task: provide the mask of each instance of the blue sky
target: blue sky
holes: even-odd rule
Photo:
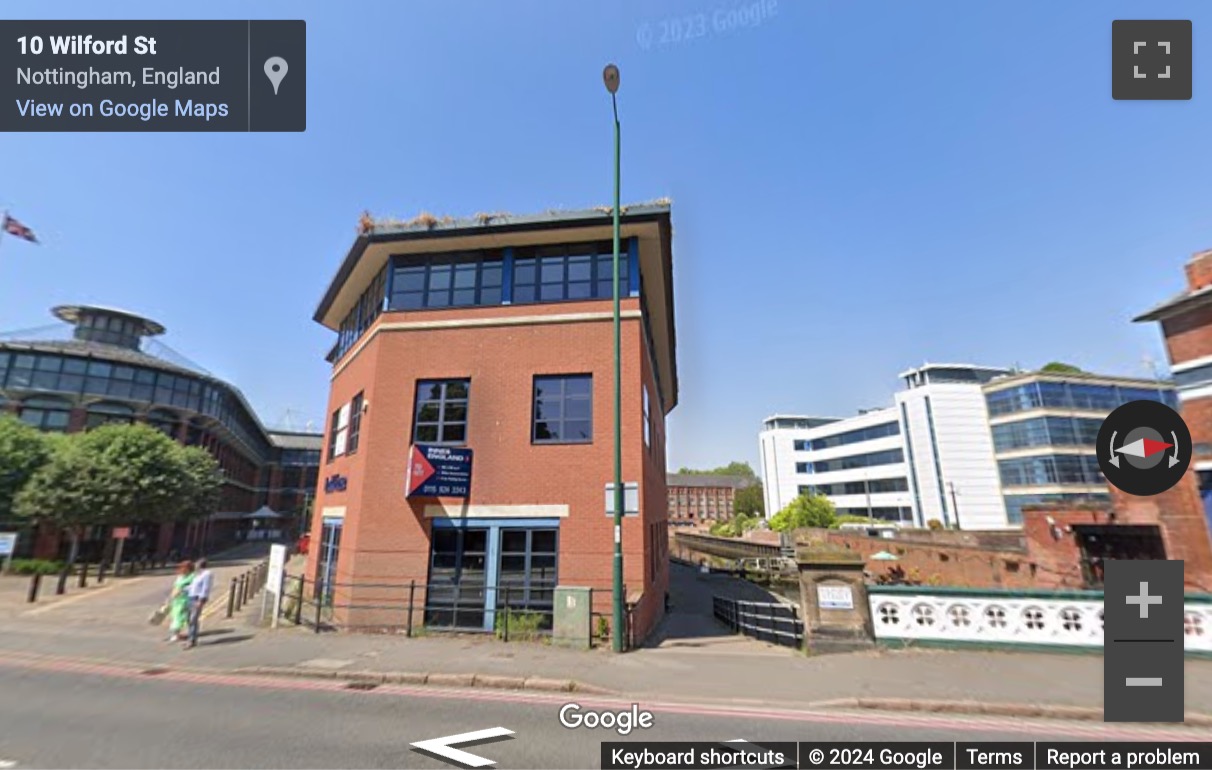
[[[681,403],[670,419],[670,467],[756,462],[760,420],[774,412],[842,415],[890,402],[897,372],[926,360],[1033,366],[1058,358],[1094,371],[1141,375],[1147,354],[1164,361],[1159,331],[1129,318],[1182,288],[1182,263],[1193,252],[1211,246],[1212,5],[1180,2],[766,0],[754,24],[726,28],[730,13],[755,2],[410,2],[106,3],[107,18],[249,18],[304,18],[308,23],[308,130],[301,134],[5,134],[0,202],[45,239],[41,248],[6,239],[0,246],[0,330],[41,326],[56,303],[93,302],[130,308],[165,323],[170,346],[241,387],[267,423],[291,410],[323,420],[331,333],[309,320],[364,211],[400,217],[591,206],[610,202],[611,112],[599,75],[608,60],[621,66],[625,201],[673,198]],[[1188,102],[1114,102],[1110,97],[1110,21],[1143,16],[1194,20],[1194,99]],[[8,2],[9,18],[96,18],[96,3]]]

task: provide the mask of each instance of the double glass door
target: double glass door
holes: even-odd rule
[[[550,627],[554,590],[557,584],[558,526],[528,526],[512,523],[462,527],[435,526],[433,530],[425,619],[427,626],[492,630],[496,612],[508,607],[514,613],[530,611],[542,614],[542,627]]]

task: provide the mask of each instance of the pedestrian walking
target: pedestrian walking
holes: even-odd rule
[[[168,601],[168,609],[170,620],[170,632],[167,642],[184,641],[184,634],[189,618],[190,600],[189,591],[193,578],[194,568],[192,563],[188,561],[182,561],[178,566]]]
[[[188,639],[184,646],[188,648],[196,647],[202,613],[209,599],[212,587],[213,577],[211,570],[207,566],[206,558],[200,558],[196,564],[195,573],[188,589],[189,601],[189,618]]]

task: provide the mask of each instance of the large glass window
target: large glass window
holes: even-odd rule
[[[423,380],[418,382],[413,437],[414,443],[446,444],[462,444],[466,442],[469,398],[469,379],[464,379],[450,380]]]
[[[133,408],[124,404],[101,402],[87,406],[86,429],[91,429],[108,424],[130,424],[135,422],[135,413]]]
[[[860,454],[836,459],[811,463],[810,473],[820,473],[881,465],[900,463],[904,461],[903,452],[900,448],[890,450]]]
[[[71,408],[70,402],[62,399],[50,398],[30,398],[20,403],[19,419],[27,424],[39,429],[49,431],[65,431],[69,423]]]
[[[322,520],[322,525],[318,564],[317,583],[317,599],[326,605],[331,602],[336,575],[343,525],[343,518],[327,517]]]
[[[486,584],[489,530],[485,528],[456,528],[434,527],[431,548],[431,560],[425,606],[425,623],[432,626],[483,629],[486,608]]]
[[[816,450],[825,449],[899,434],[900,430],[899,422],[891,422],[842,433],[811,441],[811,449]]]
[[[1097,457],[1089,455],[1047,455],[1043,456],[1002,460],[998,464],[1003,486],[1020,486],[1065,484],[1098,485],[1104,483],[1098,464]]]
[[[364,400],[363,393],[359,393],[351,400],[349,433],[347,444],[347,453],[352,454],[356,453],[360,440],[360,429],[362,418]]]
[[[329,461],[346,454],[347,448],[350,415],[351,409],[350,404],[346,404],[333,412],[330,427],[328,458]]]
[[[545,302],[608,298],[613,297],[613,244],[602,242],[548,246],[518,250],[514,265],[513,298],[514,303]],[[620,255],[620,295],[629,295],[629,261],[625,253]]]
[[[558,529],[519,529],[505,528],[500,530],[501,541],[497,601],[497,609],[508,607],[512,612],[529,611],[541,613],[540,627],[550,628],[554,589],[557,583]]]
[[[587,443],[592,441],[592,375],[570,375],[566,376],[538,376],[534,377],[533,424],[532,440],[536,443]]]
[[[147,420],[148,424],[172,438],[177,437],[178,427],[178,418],[176,414],[163,410],[156,409],[151,411],[147,416]]]
[[[826,495],[857,495],[908,491],[908,482],[905,477],[897,478],[873,479],[868,481],[861,481],[843,482],[819,485],[815,487],[818,493]]]
[[[497,254],[468,253],[435,255],[423,257],[397,257],[393,267],[392,290],[389,306],[390,310],[412,310],[426,308],[459,307],[500,304],[502,300],[503,261]]]
[[[1102,421],[1095,418],[1075,418],[1056,416],[1049,416],[992,426],[992,432],[995,448],[998,452],[1038,446],[1094,446]]]

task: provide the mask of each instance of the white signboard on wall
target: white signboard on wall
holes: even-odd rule
[[[818,606],[822,609],[854,609],[854,602],[851,587],[846,585],[817,585],[817,592]]]

